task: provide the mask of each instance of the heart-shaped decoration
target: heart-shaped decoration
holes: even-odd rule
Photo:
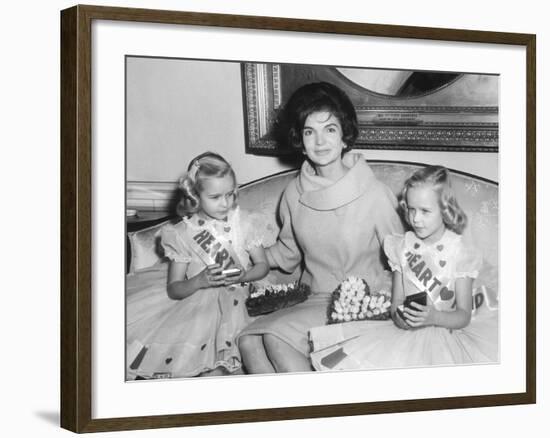
[[[414,244],[414,248],[417,249],[421,246],[420,245],[418,242]]]
[[[446,288],[443,288],[443,289],[440,294],[441,299],[445,301],[451,300],[454,296],[454,295],[453,291]]]
[[[224,231],[226,232],[230,232],[231,231],[231,227],[227,226],[228,227],[224,227]]]
[[[442,260],[440,260],[439,263],[440,266],[443,267],[446,265],[446,261]]]
[[[199,225],[201,226],[205,224],[205,221],[203,219],[199,219],[198,222]]]
[[[444,245],[440,244],[439,246],[438,244],[436,248],[440,251],[442,251],[444,249]]]
[[[236,306],[237,306],[239,302],[239,301],[235,299],[233,303],[235,307]]]
[[[168,358],[166,358],[165,363],[168,364],[172,361],[172,358],[170,357]]]
[[[232,347],[230,346],[232,345],[230,341],[227,341],[225,342],[228,347]]]

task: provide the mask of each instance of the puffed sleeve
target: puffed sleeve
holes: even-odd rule
[[[379,186],[376,193],[377,197],[373,213],[375,220],[375,227],[378,240],[381,246],[387,235],[394,234],[400,234],[404,233],[403,223],[397,211],[398,207],[397,200],[391,189],[381,182],[379,182]]]
[[[281,223],[281,229],[277,240],[275,244],[266,249],[268,260],[271,266],[277,266],[284,271],[291,273],[297,268],[301,261],[302,257],[301,251],[297,245],[294,234],[292,222],[292,217],[289,198],[294,195],[299,196],[291,190],[296,190],[295,185],[295,181],[292,181],[285,191],[281,200],[279,208],[279,216]]]
[[[191,250],[189,249],[180,235],[185,229],[185,222],[181,222],[174,226],[170,225],[170,226],[163,227],[160,233],[161,245],[167,258],[175,262],[182,263],[190,263],[192,258]]]
[[[482,256],[480,251],[475,248],[469,246],[461,245],[457,256],[456,273],[456,278],[465,278],[463,277],[477,278],[480,269],[482,264]]]
[[[404,236],[396,234],[390,234],[385,237],[383,244],[384,251],[388,260],[388,264],[393,271],[403,272],[402,271],[400,260],[400,255],[403,245],[404,240]]]
[[[270,239],[269,232],[273,233],[273,230],[266,215],[255,212],[249,212],[245,215],[243,215],[244,234],[244,245],[246,250],[249,251],[256,247],[266,246],[266,243],[274,240]]]

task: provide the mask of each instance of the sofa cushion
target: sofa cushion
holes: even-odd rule
[[[139,270],[150,267],[164,260],[164,255],[162,247],[160,244],[160,237],[159,233],[161,228],[172,221],[168,220],[140,230],[127,233],[130,245],[130,254],[126,256],[130,257],[129,274]]]

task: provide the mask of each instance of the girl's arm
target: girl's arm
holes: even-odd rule
[[[206,268],[198,274],[190,279],[186,279],[186,273],[189,264],[171,261],[168,273],[168,295],[171,299],[180,300],[188,297],[192,295],[197,291],[204,288],[222,286],[225,282],[225,278],[221,273],[221,267],[217,265],[213,265]]]
[[[432,325],[452,329],[460,329],[465,327],[469,324],[471,319],[472,299],[472,290],[473,278],[466,277],[457,279],[455,283],[456,309],[450,312],[438,311],[431,305],[423,306],[416,303],[411,303],[419,310],[414,310],[406,308],[404,312],[407,316],[407,321],[410,326],[417,327]]]
[[[391,315],[394,322],[399,328],[406,329],[410,329],[410,326],[401,318],[397,312],[397,307],[402,304],[403,304],[405,296],[403,288],[402,275],[400,271],[394,270],[392,277],[392,288],[391,311]]]
[[[252,268],[247,271],[242,272],[239,276],[233,277],[226,277],[225,283],[226,285],[235,283],[255,281],[263,278],[269,273],[269,265],[265,251],[263,247],[259,246],[251,248],[249,251],[250,258],[253,264]]]

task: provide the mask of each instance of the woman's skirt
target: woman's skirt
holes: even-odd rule
[[[309,337],[309,331],[311,328],[326,324],[327,320],[327,310],[331,297],[331,293],[319,293],[313,294],[305,301],[294,306],[279,310],[267,315],[259,317],[251,324],[242,331],[238,338],[247,335],[259,335],[270,334],[277,337],[308,357],[310,352]]]

